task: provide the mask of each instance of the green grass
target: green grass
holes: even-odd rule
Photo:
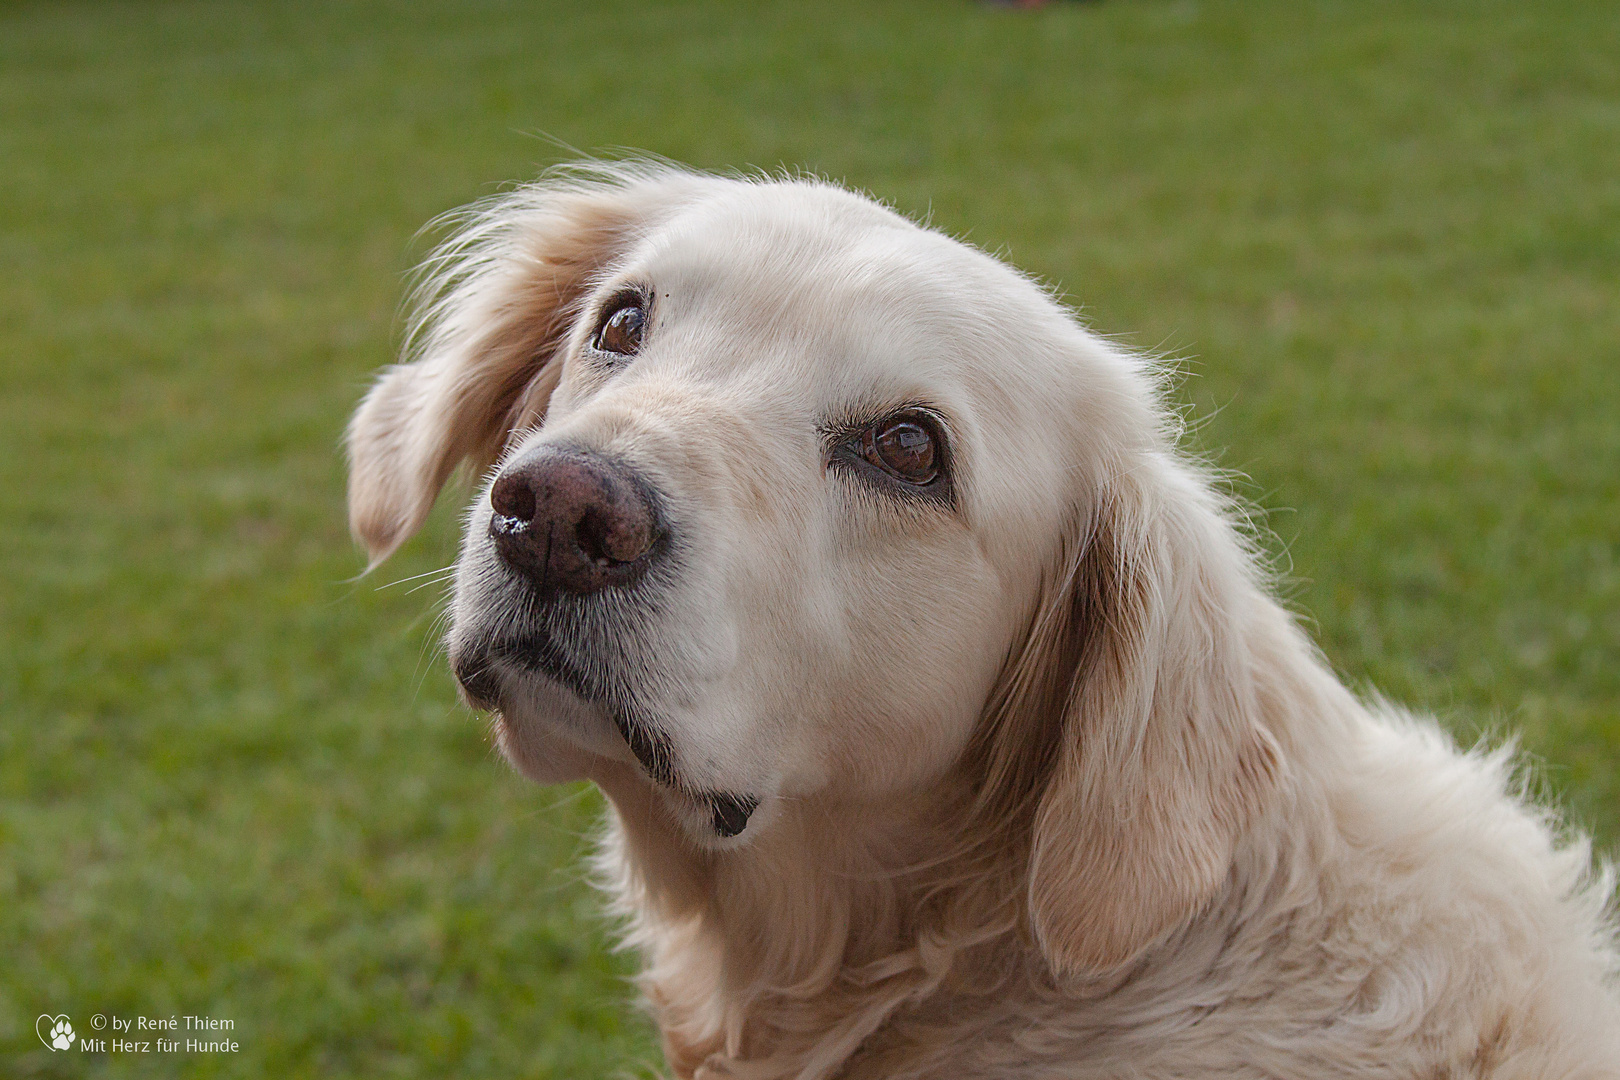
[[[1347,680],[1441,714],[1464,737],[1519,730],[1554,792],[1607,846],[1620,836],[1620,22],[1610,3],[1411,0],[1109,0],[1013,14],[956,2],[842,0],[812,4],[3,3],[0,11],[0,1056],[4,1076],[603,1076],[657,1057],[579,869],[597,797],[525,787],[499,764],[432,652],[434,592],[377,585],[434,569],[454,557],[455,512],[449,505],[383,573],[362,583],[344,525],[339,433],[368,376],[395,349],[397,300],[424,220],[562,157],[537,131],[585,148],[626,144],[707,167],[803,165],[877,193],[1060,283],[1100,330],[1185,357],[1199,444],[1248,476],[1291,560],[1292,597]],[[45,1052],[31,1028],[40,1012],[90,1014],[231,1017],[240,1053],[207,1058]]]

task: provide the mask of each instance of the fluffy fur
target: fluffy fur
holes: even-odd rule
[[[484,475],[458,568],[449,652],[494,704],[498,744],[519,770],[544,783],[589,776],[613,806],[599,867],[645,968],[641,981],[677,1077],[1132,1077],[1620,1077],[1620,1024],[1607,876],[1592,874],[1588,849],[1521,796],[1507,752],[1460,753],[1431,722],[1352,697],[1270,592],[1232,507],[1182,454],[1152,366],[1089,334],[1042,290],[999,262],[833,186],[801,179],[732,179],[635,163],[564,171],[475,207],[430,266],[407,361],[382,375],[350,426],[352,525],[377,562],[414,532],[458,462]],[[492,552],[488,487],[503,463],[561,445],[623,461],[658,492],[672,522],[670,558],[637,587],[545,611]],[[938,505],[887,493],[834,464],[838,431],[907,404],[934,410],[946,430],[954,495]],[[607,364],[590,342],[603,299],[632,284],[652,297],[646,346],[626,364]],[[541,625],[601,693],[569,689],[495,648]],[[709,790],[747,792],[760,806],[736,838],[716,835],[701,801]],[[618,733],[627,712],[668,745],[674,779],[649,777]]]

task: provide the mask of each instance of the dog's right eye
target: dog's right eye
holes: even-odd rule
[[[939,453],[934,435],[919,415],[907,414],[870,427],[857,436],[856,445],[862,457],[891,476],[912,485],[923,486],[933,482],[939,475]]]
[[[640,296],[625,296],[609,308],[598,329],[593,342],[594,347],[601,351],[626,356],[634,355],[640,350],[647,320],[645,308]]]
[[[907,496],[920,496],[950,504],[952,500],[948,448],[940,423],[930,411],[909,407],[843,437],[832,449],[828,464],[850,469],[890,491]]]

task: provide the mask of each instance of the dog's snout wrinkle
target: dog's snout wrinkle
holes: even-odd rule
[[[504,468],[489,492],[493,513],[488,530],[502,562],[529,580],[543,594],[557,591],[584,594],[634,583],[655,559],[664,531],[642,484],[624,465],[593,454],[547,451],[518,460]]]

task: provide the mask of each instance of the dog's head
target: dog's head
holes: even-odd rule
[[[765,833],[784,805],[819,797],[873,806],[916,796],[971,760],[982,806],[1027,807],[1030,907],[1037,936],[1059,967],[1118,964],[1195,908],[1217,886],[1274,766],[1234,608],[1251,602],[1250,562],[1206,485],[1176,459],[1149,366],[1088,334],[1041,289],[994,259],[839,188],[818,182],[721,179],[658,166],[620,166],[543,181],[482,205],[439,257],[410,362],[387,371],[350,426],[352,525],[377,562],[415,531],[458,462],[484,471],[458,565],[448,651],[468,701],[496,712],[500,746],[516,767],[542,782],[581,778],[603,763],[634,766],[700,845],[721,851]]]

